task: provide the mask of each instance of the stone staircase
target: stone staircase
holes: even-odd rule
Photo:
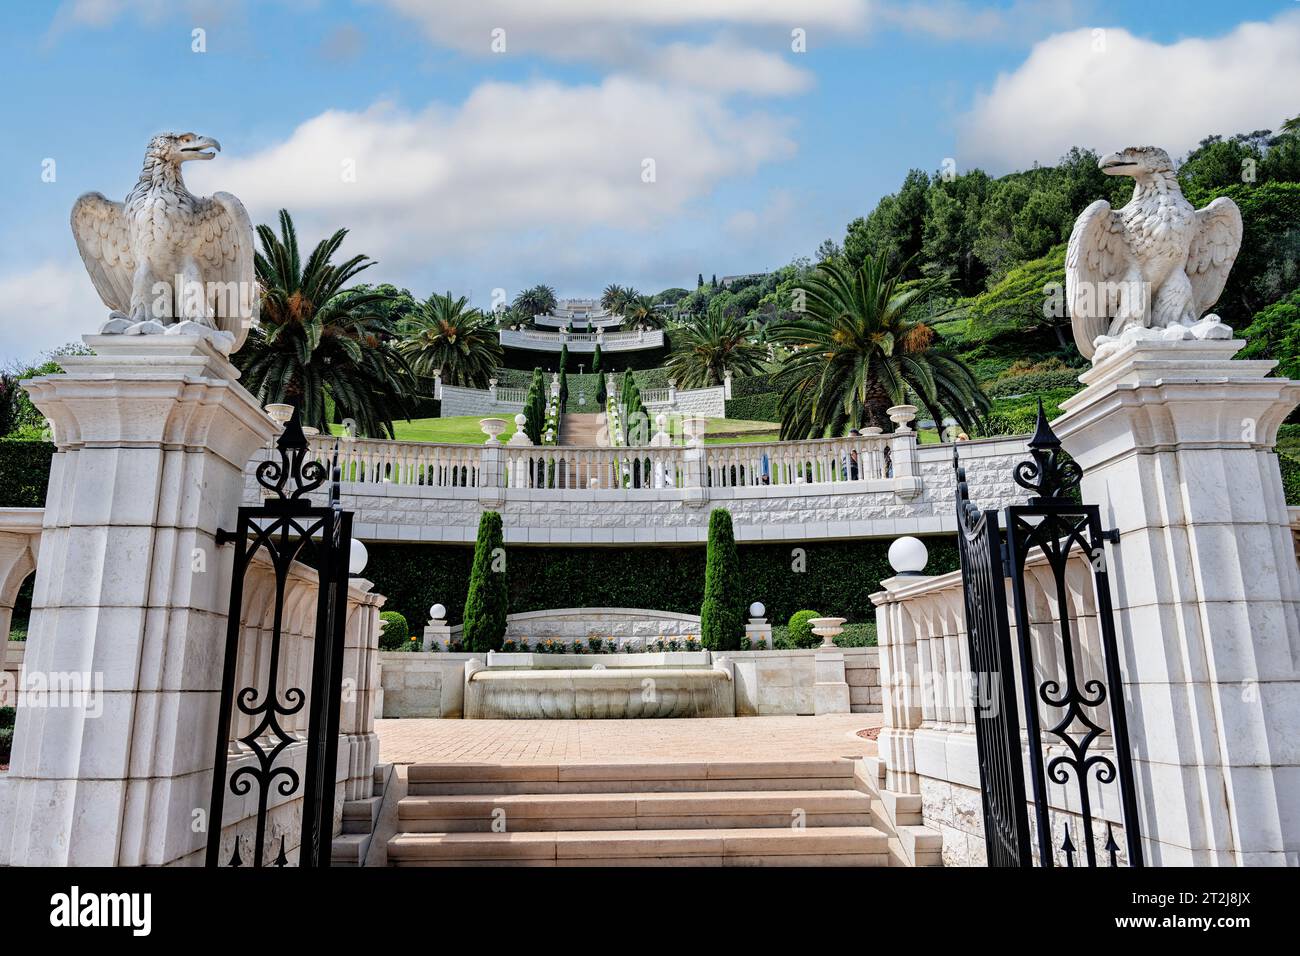
[[[345,801],[342,808],[341,833],[333,837],[331,849],[331,865],[338,867],[355,867],[364,865],[376,828],[386,789],[394,776],[393,764],[379,764],[374,767],[372,796],[362,799]]]
[[[888,833],[882,831],[872,797],[858,788],[853,760],[758,761],[471,764],[419,764],[409,767],[407,795],[398,803],[396,833],[387,843],[387,862],[399,866],[526,865],[534,866],[683,865],[726,866],[889,866],[891,859]]]
[[[603,440],[604,415],[599,413],[567,413],[562,417],[559,444],[565,446],[600,447],[608,445],[608,440]]]

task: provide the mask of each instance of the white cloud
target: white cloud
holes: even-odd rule
[[[738,114],[715,97],[612,76],[598,85],[572,87],[549,83],[480,85],[459,108],[435,104],[415,114],[381,103],[363,112],[328,111],[300,125],[284,142],[242,159],[221,158],[187,174],[196,193],[225,188],[242,198],[256,221],[270,222],[280,206],[290,209],[305,236],[348,225],[354,233],[348,244],[399,268],[490,250],[499,256],[504,241],[542,235],[554,249],[593,229],[635,235],[680,221],[721,182],[794,154],[787,123],[759,114]],[[644,160],[654,160],[655,182],[643,182]],[[354,164],[355,182],[343,181],[347,163]]]
[[[724,42],[705,45],[673,43],[656,52],[648,71],[654,76],[672,84],[724,94],[744,92],[760,95],[785,95],[807,91],[814,82],[811,74],[792,65],[774,53]]]
[[[49,260],[28,270],[0,274],[0,363],[7,364],[10,360],[34,361],[43,353],[67,343],[80,341],[80,335],[94,333],[107,317],[108,310],[99,299],[84,268],[74,253],[68,260]]]
[[[1266,23],[1244,23],[1221,37],[1183,39],[1167,45],[1144,39],[1116,27],[1097,33],[1088,28],[1055,35],[1036,44],[1023,64],[1012,72],[999,75],[990,91],[977,95],[970,111],[961,119],[958,158],[962,167],[985,165],[994,171],[1056,161],[1071,145],[1088,146],[1104,152],[1132,145],[1160,145],[1176,156],[1186,152],[1208,133],[1228,134],[1273,127],[1295,112],[1295,91],[1300,88],[1300,13],[1287,12]]]
[[[1079,4],[1073,0],[1016,0],[1008,6],[987,6],[959,0],[920,0],[916,2],[885,3],[877,8],[878,19],[883,25],[895,27],[906,32],[923,34],[940,40],[961,41],[1018,42],[1041,35],[1048,29],[1067,26],[1077,20]]]

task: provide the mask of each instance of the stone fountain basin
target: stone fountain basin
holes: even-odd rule
[[[712,667],[626,666],[607,668],[485,668],[471,660],[466,668],[464,715],[467,719],[601,719],[712,717],[735,716],[734,674],[729,661],[717,661]]]

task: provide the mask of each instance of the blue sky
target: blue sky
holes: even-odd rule
[[[219,138],[224,152],[211,163],[186,165],[192,191],[232,190],[260,223],[286,205],[310,242],[343,225],[353,230],[346,247],[381,260],[367,276],[408,286],[419,295],[451,289],[487,307],[494,292],[547,281],[563,295],[594,294],[611,281],[654,291],[707,275],[766,270],[807,254],[897,186],[909,168],[937,169],[946,159],[998,173],[1054,159],[1075,142],[1104,151],[1148,141],[1181,155],[1204,133],[1272,128],[1300,110],[1300,2],[963,2],[959,0],[482,0],[448,3],[419,0],[70,0],[10,6],[0,38],[0,78],[8,92],[0,152],[0,361],[31,357],[95,328],[104,315],[77,257],[66,219],[76,196],[91,189],[119,199],[133,186],[147,139],[160,130],[191,130]],[[654,160],[654,181],[642,181],[646,159]],[[807,39],[803,53],[791,48],[797,30]]]

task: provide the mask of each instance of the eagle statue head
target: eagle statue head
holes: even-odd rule
[[[192,132],[180,133],[169,132],[154,136],[149,143],[146,153],[146,158],[178,167],[181,163],[192,160],[211,160],[221,149],[219,142],[211,137],[201,136]]]
[[[1100,159],[1098,165],[1105,175],[1139,177],[1174,171],[1174,166],[1167,152],[1163,149],[1151,146],[1129,147],[1121,151],[1109,154]]]

